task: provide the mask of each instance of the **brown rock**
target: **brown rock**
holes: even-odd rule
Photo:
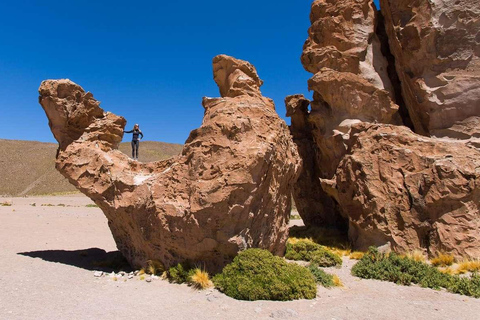
[[[450,137],[458,139],[468,139],[472,136],[479,137],[480,127],[476,126],[472,131],[469,125],[473,117],[480,118],[480,2],[468,0],[433,0],[429,1],[389,0],[381,0],[382,13],[385,17],[385,22],[391,50],[396,59],[396,68],[402,83],[402,92],[415,128],[415,132],[425,135]]]
[[[308,120],[312,125],[313,136],[318,149],[316,161],[320,168],[322,178],[330,178],[334,175],[337,165],[346,152],[345,139],[348,139],[349,128],[351,124],[361,121],[401,124],[398,108],[394,101],[394,91],[387,70],[387,61],[381,51],[381,44],[376,34],[376,10],[371,0],[330,1],[326,0],[313,1],[310,19],[312,24],[309,30],[309,37],[305,43],[301,60],[306,70],[316,74],[309,82],[309,90],[315,91]],[[296,122],[292,118],[292,126]]]
[[[480,180],[480,151],[461,143],[428,138],[412,133],[408,128],[400,126],[367,124],[363,123],[352,128],[351,150],[340,163],[334,181],[323,181],[337,192],[336,196],[344,215],[349,218],[349,236],[356,250],[365,250],[371,245],[381,245],[390,241],[393,250],[402,252],[424,247],[431,255],[441,251],[451,252],[457,256],[480,257],[480,188],[478,184]]]
[[[319,151],[317,162],[320,168],[321,177],[332,177],[340,161],[347,151],[346,141],[348,140],[351,125],[361,121],[370,122],[393,123],[397,124],[401,121],[398,114],[398,106],[392,102],[387,91],[379,89],[361,77],[350,72],[338,72],[328,69],[323,69],[308,81],[309,89],[314,91],[314,100],[311,104],[311,112],[308,119],[313,125],[313,135]]]
[[[312,3],[310,18],[312,24],[309,30],[309,36],[304,45],[301,61],[306,70],[315,74],[323,68],[328,68],[340,72],[356,73],[379,89],[385,89],[393,96],[392,86],[387,71],[387,62],[381,51],[381,44],[375,32],[376,26],[376,10],[372,0],[355,0],[339,1],[317,0]]]
[[[231,260],[239,250],[251,247],[264,248],[278,255],[283,254],[288,233],[287,227],[291,205],[291,189],[300,167],[300,161],[286,124],[276,115],[272,101],[262,97],[258,87],[262,84],[254,68],[246,62],[225,56],[214,57],[214,75],[222,93],[223,98],[204,98],[205,115],[201,127],[192,131],[180,156],[168,160],[150,163],[140,163],[129,159],[115,148],[121,140],[125,122],[123,118],[104,112],[90,93],[85,93],[81,87],[68,80],[46,80],[40,87],[40,102],[45,110],[52,130],[60,145],[55,167],[74,185],[93,200],[105,213],[118,248],[133,266],[141,267],[150,259],[161,260],[167,267],[186,260],[200,262],[210,271],[218,270]]]
[[[310,101],[300,94],[286,97],[285,101],[287,112],[286,116],[291,118],[291,123],[290,130],[292,134],[294,143],[297,145],[299,154],[303,160],[302,167],[300,174],[293,188],[293,196],[298,212],[306,226],[317,225],[324,225],[337,226],[343,224],[343,219],[337,222],[337,215],[335,215],[335,203],[324,191],[320,183],[320,172],[318,163],[316,161],[317,157],[315,155],[317,151],[313,138],[311,125],[308,121],[308,108]]]

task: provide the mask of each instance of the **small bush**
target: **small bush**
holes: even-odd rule
[[[306,239],[297,239],[293,238],[288,240],[286,251],[285,258],[293,260],[299,260],[310,261],[316,264],[321,267],[329,267],[333,266],[342,265],[342,260],[340,256],[329,251],[320,245],[317,244],[310,240]]]
[[[2,202],[1,204],[0,202],[0,206],[12,206],[12,203],[10,202]]]
[[[94,204],[88,204],[84,207],[94,208],[98,208],[98,205]]]
[[[440,253],[436,257],[430,260],[431,264],[435,266],[439,266],[443,267],[450,266],[455,262],[455,258],[451,255]]]
[[[181,284],[182,283],[188,283],[190,278],[193,274],[193,272],[191,264],[187,262],[183,262],[185,263],[180,263],[173,267],[168,268],[167,277],[170,282]]]
[[[434,267],[423,262],[400,256],[394,253],[386,254],[379,253],[376,248],[371,247],[365,255],[352,269],[352,274],[359,277],[369,279],[375,279],[393,282],[404,285],[409,285],[413,283],[429,288],[436,289],[444,288],[451,292],[477,297],[480,297],[480,277],[476,273],[470,278],[461,277],[443,272]]]
[[[334,282],[333,281],[333,275],[327,273],[321,269],[319,269],[318,265],[314,264],[310,264],[308,268],[315,278],[317,283],[318,283],[327,288],[329,288],[335,286]]]
[[[313,299],[316,295],[316,287],[315,278],[307,268],[294,264],[290,264],[281,258],[274,256],[268,251],[260,249],[249,249],[242,252],[228,265],[223,269],[222,273],[216,275],[213,279],[216,288],[233,298],[241,300],[275,300],[284,301],[296,299]]]

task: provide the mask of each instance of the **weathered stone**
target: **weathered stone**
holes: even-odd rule
[[[385,18],[385,22],[391,50],[396,60],[396,68],[401,81],[403,95],[415,128],[415,132],[426,135],[459,139],[473,139],[478,143],[480,136],[480,126],[469,126],[472,121],[479,122],[480,114],[480,2],[468,0],[421,0],[417,1],[401,0],[381,0],[381,10]]]
[[[214,57],[214,77],[222,93],[222,98],[204,98],[205,115],[201,127],[192,131],[180,156],[163,161],[144,163],[132,161],[115,149],[122,138],[125,120],[110,113],[105,113],[91,94],[69,80],[46,80],[40,87],[40,101],[47,115],[51,129],[60,145],[55,167],[74,185],[93,200],[104,211],[118,248],[134,268],[143,267],[149,259],[159,260],[167,267],[186,260],[200,262],[210,271],[218,270],[231,261],[238,251],[251,247],[263,248],[279,255],[283,254],[288,233],[288,222],[291,205],[291,189],[300,168],[300,161],[286,124],[277,115],[272,101],[262,97],[258,87],[262,84],[254,68],[246,62],[225,56]]]
[[[286,97],[285,102],[287,112],[286,116],[291,118],[291,123],[290,130],[295,144],[297,145],[299,154],[303,161],[302,168],[299,176],[293,188],[293,196],[298,212],[306,226],[317,225],[338,225],[337,217],[334,212],[335,208],[335,203],[324,191],[320,183],[320,172],[318,163],[316,161],[317,157],[315,155],[317,151],[313,138],[311,125],[308,121],[309,114],[308,109],[310,101],[302,95],[294,95]]]
[[[312,132],[320,155],[317,160],[322,177],[332,177],[340,161],[347,151],[346,139],[348,140],[351,125],[361,121],[399,124],[401,120],[398,114],[398,106],[391,99],[387,91],[377,88],[371,83],[359,76],[348,72],[337,72],[333,70],[324,68],[308,81],[309,89],[314,91],[314,100],[311,104],[311,111],[309,115],[309,120],[313,125]]]
[[[403,252],[423,247],[431,254],[442,252],[450,252],[458,257],[480,257],[480,209],[480,151],[459,142],[444,141],[415,134],[403,126],[381,125],[362,123],[352,127],[351,149],[339,165],[334,181],[323,181],[327,185],[336,190],[336,198],[344,214],[349,220],[349,236],[355,249],[365,250],[371,245],[382,245],[390,241],[393,250]]]
[[[375,32],[376,26],[376,10],[372,0],[353,0],[341,1],[317,0],[312,3],[310,18],[312,24],[309,30],[309,36],[304,45],[301,61],[306,70],[315,74],[323,68],[328,68],[340,72],[347,72],[357,74],[378,88],[387,90],[393,97],[392,85],[387,71],[387,61],[381,51],[381,44]]]

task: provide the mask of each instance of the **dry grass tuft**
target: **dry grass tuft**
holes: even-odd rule
[[[334,286],[338,287],[342,287],[344,286],[342,282],[338,276],[337,275],[333,275],[333,280],[332,278],[334,285]]]
[[[209,275],[206,271],[204,271],[198,268],[194,269],[193,274],[190,279],[192,286],[197,289],[202,290],[209,288],[213,286],[213,282],[210,280]]]
[[[433,266],[437,266],[444,267],[451,266],[455,261],[455,259],[453,255],[440,253],[436,257],[430,260]]]
[[[419,250],[413,250],[415,251],[408,252],[404,255],[408,258],[415,261],[420,262],[426,262],[426,258],[423,251]]]
[[[458,274],[458,270],[452,267],[446,267],[444,268],[438,268],[438,269],[441,273],[450,275],[454,275]]]
[[[0,203],[0,206],[12,206],[12,203],[7,201]]]
[[[146,274],[145,269],[142,268],[141,271],[140,269],[137,275],[139,275],[140,276],[145,274],[145,272]]]
[[[457,269],[458,273],[463,274],[469,272],[480,272],[480,260],[466,260],[459,263]]]
[[[151,259],[153,260],[147,260],[147,266],[146,273],[154,275],[160,275],[165,271],[166,271],[164,266],[163,263],[158,260]]]
[[[356,252],[352,252],[349,256],[350,259],[358,260],[362,259],[365,254],[364,252],[354,251]]]

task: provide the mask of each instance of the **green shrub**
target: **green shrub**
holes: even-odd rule
[[[352,268],[352,274],[361,278],[382,280],[404,285],[408,285],[415,283],[427,288],[437,289],[444,288],[451,292],[477,297],[480,297],[480,277],[476,273],[470,278],[461,277],[440,272],[437,268],[431,266],[421,261],[416,261],[410,258],[400,256],[394,253],[386,254],[379,253],[376,248],[371,247],[361,260]]]
[[[241,300],[277,300],[284,301],[296,299],[312,299],[316,297],[316,287],[315,278],[307,268],[294,264],[288,263],[281,258],[274,256],[268,251],[260,249],[249,249],[240,253],[233,261],[223,269],[222,273],[216,275],[213,279],[216,288],[233,298]]]
[[[299,260],[310,261],[316,264],[321,267],[329,267],[333,266],[342,265],[342,260],[340,256],[336,254],[331,252],[320,245],[313,242],[305,239],[290,241],[287,244],[285,258],[293,260]]]
[[[167,277],[170,282],[181,284],[182,283],[189,283],[191,276],[195,273],[194,269],[189,262],[183,262],[185,263],[180,263],[173,267],[168,268]]]
[[[319,269],[318,265],[314,264],[310,264],[308,268],[315,278],[317,283],[318,283],[327,288],[335,286],[333,279],[333,275],[327,273],[320,269]]]

